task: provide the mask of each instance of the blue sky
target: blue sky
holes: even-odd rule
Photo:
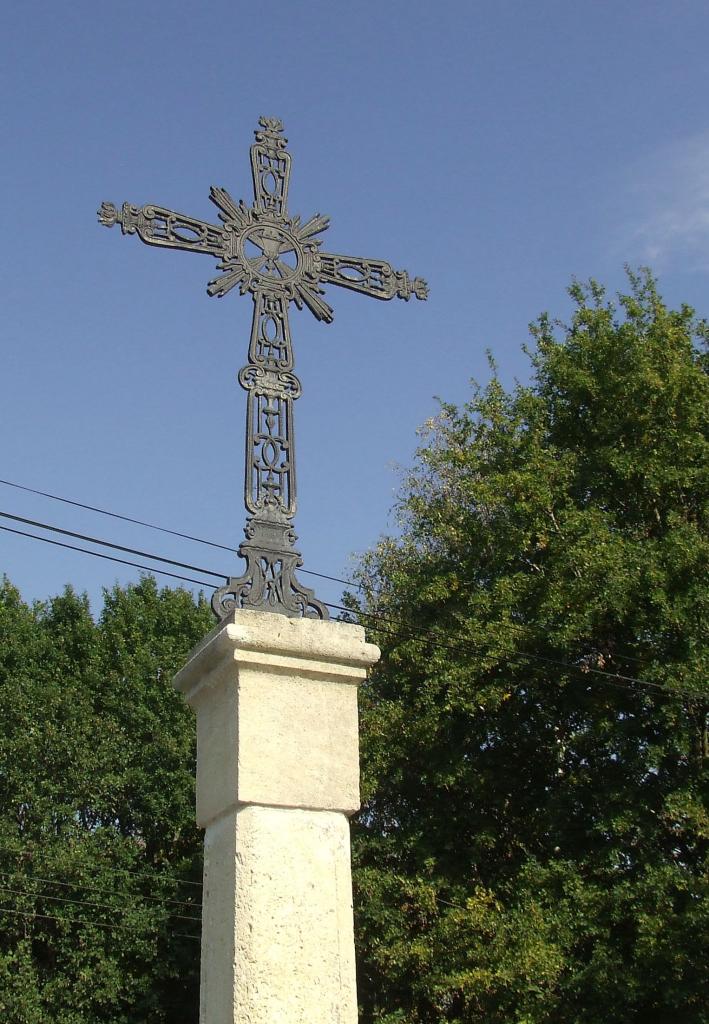
[[[260,114],[282,118],[293,159],[289,211],[330,215],[324,249],[380,258],[429,280],[429,302],[380,302],[329,287],[336,322],[328,326],[293,308],[290,320],[303,395],[296,405],[299,505],[296,525],[307,568],[338,576],[349,573],[352,557],[392,528],[397,469],[412,463],[417,428],[437,410],[434,396],[461,403],[469,395],[469,378],[488,379],[485,349],[492,350],[505,383],[527,378],[527,324],[542,310],[565,316],[569,279],[594,276],[613,289],[623,286],[623,264],[651,263],[670,302],[690,302],[705,314],[709,269],[708,5],[698,0],[483,2],[396,0],[189,3],[113,2],[27,3],[6,6],[0,45],[3,157],[0,172],[2,215],[0,477],[235,546],[242,536],[244,396],[235,379],[248,347],[251,301],[234,293],[218,301],[205,295],[215,264],[209,257],[155,250],[98,225],[95,212],[101,200],[158,203],[204,219],[217,219],[207,195],[212,183],[251,201],[248,149]],[[45,599],[71,582],[100,608],[101,587],[136,575],[106,562],[0,532],[0,565],[28,599]],[[0,487],[0,509],[234,574],[242,570],[238,558]],[[341,586],[317,584],[318,597],[337,602]]]

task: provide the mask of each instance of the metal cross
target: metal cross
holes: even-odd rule
[[[300,310],[305,304],[317,319],[330,323],[334,312],[323,299],[322,283],[341,286],[379,299],[427,297],[427,283],[392,268],[388,262],[320,252],[322,240],[316,237],[328,227],[329,218],[317,214],[305,223],[288,215],[287,202],[291,160],[280,119],[261,117],[250,152],[254,192],[253,206],[234,201],[224,188],[212,187],[209,196],[219,210],[220,226],[150,204],[139,207],[125,202],[119,212],[112,203],[103,202],[98,213],[100,223],[108,227],[120,222],[123,234],[136,234],[147,244],[202,253],[219,258],[220,275],[208,283],[208,294],[221,297],[237,285],[241,294],[252,293],[254,307],[248,361],[239,374],[240,385],[248,392],[245,473],[246,536],[237,553],[246,560],[246,572],[216,591],[212,600],[213,611],[220,621],[235,607],[258,609],[289,615],[328,619],[327,608],[295,576],[303,558],[293,545],[297,539],[292,525],[296,510],[296,493],[293,403],[302,391],[295,373],[289,322],[289,305],[293,301]]]

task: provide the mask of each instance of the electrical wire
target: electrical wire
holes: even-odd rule
[[[90,504],[84,503],[4,479],[0,479],[0,484],[48,498],[73,506],[78,507],[185,539],[234,553],[233,547],[147,522],[143,520],[115,513]],[[54,528],[59,532],[64,532],[81,539],[85,539],[108,546],[184,568],[188,568],[227,579],[226,575],[209,570],[202,569],[132,549],[76,534]],[[368,589],[364,584],[300,567],[299,572],[362,590]],[[641,659],[622,653],[622,649],[617,649],[616,656],[623,660],[642,664]],[[517,623],[508,624],[521,632],[534,633],[533,628]],[[41,524],[37,524],[47,529],[52,528]],[[29,524],[34,521],[26,520]]]
[[[599,676],[607,682],[615,681],[647,687],[672,694],[686,696],[696,700],[699,694],[679,688],[670,688],[658,683],[619,673],[611,672],[588,665],[582,665],[528,652],[505,652],[511,661],[533,661],[561,667],[566,671],[574,671]],[[1,530],[98,557],[192,583],[215,590],[214,584],[115,557],[27,532],[0,525]],[[384,622],[407,630],[410,639],[460,653],[470,653],[467,649],[445,644],[420,630],[415,630],[398,620],[389,619],[379,614],[364,612],[328,602],[322,602],[329,608],[372,620],[378,624]],[[0,514],[45,528],[89,540],[94,543],[128,551],[135,551],[99,539],[66,531],[60,528],[0,512]],[[142,552],[143,556],[178,566],[185,565],[159,556]],[[476,646],[467,640],[467,645],[474,650]],[[226,575],[219,578],[227,579]],[[211,570],[198,570],[206,572]]]
[[[22,896],[29,896],[35,899],[47,900],[48,901],[81,906],[121,913],[126,913],[127,909],[119,907],[88,901],[71,899],[66,897],[59,897],[44,893],[39,893],[24,889],[17,889],[5,886],[0,886],[0,892],[5,893]],[[200,918],[178,914],[168,913],[165,917],[195,923],[201,923]]]
[[[38,919],[55,921],[63,924],[80,925],[91,927],[128,932],[135,934],[144,934],[142,930],[134,927],[82,919],[59,917],[55,915],[49,915],[16,910],[8,907],[0,907],[0,913],[10,914],[34,920]],[[172,937],[181,937],[201,941],[200,936],[176,932],[171,932]],[[157,930],[151,929],[149,934],[158,934]]]
[[[228,551],[233,552],[233,547],[228,546],[167,528],[135,518],[106,510],[98,507],[27,486],[8,480],[0,479],[0,484],[54,500],[73,506],[152,529],[185,539]]]
[[[148,558],[174,566],[204,573],[224,579],[229,579],[223,573],[171,559],[138,549],[123,546],[89,535],[82,534],[38,521],[0,511],[0,517],[8,519],[99,545]],[[603,674],[605,678],[609,677],[610,673],[589,667],[578,668],[585,673],[594,672]],[[531,633],[532,629],[516,623],[508,623],[510,627],[519,631]],[[615,677],[628,681],[633,677],[623,676],[614,672]],[[340,609],[340,606],[331,605],[331,607]],[[542,656],[529,656],[538,659]],[[626,660],[625,656],[621,655],[622,660]],[[639,659],[626,659],[637,661]],[[177,577],[183,579],[187,577]],[[645,685],[654,685],[649,683]]]
[[[509,628],[536,638],[540,629],[543,630],[549,628],[545,623],[538,624],[534,627],[526,624],[508,621],[505,625]],[[611,657],[615,660],[634,662],[640,664],[644,664],[646,660],[624,653],[625,648],[621,648],[615,647]],[[574,646],[582,647],[581,642],[576,642]],[[378,596],[382,596],[380,590]],[[351,611],[351,609],[346,610]]]
[[[131,561],[93,551],[89,549],[44,537],[24,531],[0,525],[0,530],[44,542],[56,546],[80,552],[121,564],[145,570],[150,573],[154,572],[168,577],[193,583],[211,589],[217,589],[215,584],[195,579]]]
[[[627,691],[626,683],[695,699],[700,695],[694,692],[588,666],[584,666],[529,652],[508,652],[503,653],[510,661],[536,661],[571,671],[600,676],[605,682]],[[378,629],[390,636],[398,636],[422,644],[464,655],[483,648],[467,641],[465,646],[443,642],[398,620],[327,602],[323,602],[331,609],[373,621]],[[224,574],[159,556],[7,513],[0,513],[5,518],[161,562],[226,579]],[[0,479],[4,484],[97,512],[231,552],[232,548],[64,498]],[[213,584],[146,566],[22,531],[0,526],[2,530],[116,562],[214,589]],[[111,930],[140,931],[126,926],[17,911],[6,907],[0,907],[0,912],[27,917],[102,928]],[[0,892],[98,909],[126,912],[109,905],[54,896],[0,886]],[[119,868],[111,870],[156,881],[169,880],[175,883],[201,887],[201,883],[165,875],[151,874]],[[24,876],[41,883],[77,888],[119,896],[132,895],[95,887],[32,876]],[[140,894],[140,898],[166,904],[195,908],[194,904]],[[352,586],[362,585],[310,570],[311,575]],[[199,923],[199,918],[170,913],[169,918]],[[464,911],[464,906],[436,897],[438,903]],[[178,936],[199,941],[199,936],[174,933]],[[525,626],[509,623],[513,628],[524,630]],[[16,877],[0,872],[0,877]],[[388,630],[383,623],[397,627]]]
[[[434,901],[445,906],[466,912],[470,909],[460,904],[454,903],[434,895]]]
[[[522,660],[527,661],[536,661],[560,667],[568,671],[577,671],[585,675],[592,674],[602,677],[608,683],[616,681],[652,688],[673,695],[681,695],[695,699],[699,697],[698,693],[678,688],[671,688],[659,683],[617,673],[614,673],[584,665],[580,665],[529,652],[505,651],[504,656],[511,662]],[[362,612],[327,602],[323,602],[329,608],[373,620],[377,628],[391,636],[402,636],[413,641],[464,655],[472,652],[480,652],[485,649],[466,640],[466,647],[445,643],[422,631],[416,630],[397,620],[392,620],[373,613]],[[388,630],[379,624],[389,622],[404,629]]]
[[[71,537],[123,552],[159,561],[173,566],[211,575],[223,579],[229,578],[223,573],[215,571],[202,567],[174,560],[138,549],[125,546],[91,536],[69,530],[53,525],[0,511],[0,517]]]
[[[109,870],[118,872],[155,881],[167,880],[179,885],[185,885],[199,888],[203,888],[203,883],[187,879],[182,879],[163,873],[155,873],[141,872],[130,869],[120,868],[109,868]]]
[[[126,890],[119,891],[88,885],[82,882],[69,882],[53,878],[45,878],[33,874],[29,875],[20,871],[13,872],[0,872],[0,878],[12,879],[21,878],[31,881],[71,889],[79,889],[89,892],[94,892],[121,897],[131,896],[161,904],[177,906],[192,909],[197,909],[202,905],[198,902],[192,903],[139,893],[133,893]]]
[[[178,885],[186,885],[200,888],[204,888],[202,883],[187,879],[183,879],[161,872],[143,872],[125,868],[103,865],[103,869],[115,873],[119,873],[147,879],[156,882],[168,881]],[[4,847],[0,846],[0,851],[6,853],[17,856],[24,856],[25,853],[33,854],[35,851],[30,848],[19,850],[15,847],[6,846]]]
[[[0,479],[0,484],[67,504],[76,507],[95,512],[123,521],[135,524],[184,539],[233,553],[235,547],[223,544],[168,528],[132,517],[109,511],[90,504],[84,503],[4,479]],[[299,572],[364,590],[363,584],[307,569],[301,568]]]
[[[109,511],[90,504],[84,503],[4,479],[0,479],[0,484],[118,519],[195,542],[233,553],[233,547],[161,526],[136,518]],[[228,579],[225,574],[179,562],[76,533],[4,513],[0,513],[6,517],[78,538],[173,565]],[[300,567],[299,572],[362,590],[366,589],[364,584]],[[520,631],[533,632],[531,628],[521,624],[509,623],[511,627]],[[617,656],[624,660],[642,663],[640,659],[619,652]]]

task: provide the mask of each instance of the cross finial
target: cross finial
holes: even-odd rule
[[[259,119],[259,124],[264,131],[256,130],[255,135],[258,142],[263,142],[267,139],[280,142],[283,147],[288,142],[282,134],[284,129],[283,123],[281,119],[261,116]]]

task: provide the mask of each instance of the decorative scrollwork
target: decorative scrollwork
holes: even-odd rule
[[[280,119],[261,116],[259,120],[260,129],[257,129],[255,133],[256,140],[260,143],[271,142],[276,146],[280,148],[285,148],[287,141],[283,135],[284,126]]]
[[[286,370],[293,366],[293,356],[288,313],[288,298],[269,291],[261,290],[254,295],[254,312],[249,350],[249,361],[260,366],[271,366]]]
[[[249,352],[250,362],[240,371],[239,381],[248,393],[244,500],[248,511],[256,515],[266,510],[277,510],[282,516],[293,518],[296,508],[295,452],[293,430],[293,403],[301,393],[300,381],[290,370],[293,362],[288,313],[288,301],[281,296],[264,291],[254,293],[253,319]]]
[[[383,300],[399,297],[408,300],[414,295],[421,300],[428,296],[428,288],[424,279],[416,278],[412,281],[406,271],[396,271],[385,261],[346,256],[328,253],[318,253],[315,259],[315,271],[320,281],[337,285]]]
[[[125,202],[119,213],[111,203],[103,203],[99,211],[99,222],[105,226],[112,227],[115,223],[120,223],[123,234],[137,234],[147,244],[190,251],[202,252],[214,256],[222,256],[226,251],[227,246],[224,230],[218,226],[150,204],[139,207]]]
[[[326,219],[317,216],[302,226],[296,217],[292,222],[255,208],[249,212],[249,218],[225,222],[225,255],[217,268],[226,272],[208,283],[208,294],[222,296],[238,284],[242,295],[247,291],[264,293],[279,297],[287,305],[291,300],[317,307],[320,290],[315,270],[316,254],[321,241],[313,237],[314,233],[323,229]],[[220,189],[218,204],[224,217],[229,205]],[[299,301],[304,292],[308,297]]]
[[[294,400],[300,397],[301,391],[301,385],[299,379],[293,374],[287,371],[277,373],[270,369],[255,365],[249,364],[239,372],[238,379],[241,386],[248,391],[257,390],[264,395],[289,397]]]
[[[252,608],[271,611],[291,616],[328,619],[327,607],[314,597],[313,590],[302,585],[295,576],[295,570],[302,565],[302,556],[292,547],[296,539],[290,523],[264,517],[253,517],[247,523],[245,531],[247,539],[239,546],[239,553],[247,562],[244,576],[229,579],[226,585],[215,592],[212,599],[212,609],[220,621],[235,608]]]
[[[256,130],[256,142],[251,148],[251,161],[255,200],[255,205],[262,211],[278,216],[284,216],[286,211],[291,159],[285,148],[287,140],[282,136],[283,126],[279,119],[262,117],[259,122],[262,130]]]
[[[285,515],[291,516],[295,515],[295,462],[293,452],[292,400],[288,397],[250,391],[247,404],[251,411],[247,435],[247,470],[249,474],[246,502],[249,511],[257,512],[266,508],[276,508]]]
[[[99,222],[108,228],[120,223],[123,234],[136,234],[147,244],[215,255],[221,274],[208,282],[207,293],[220,298],[236,287],[241,294],[252,293],[254,305],[248,364],[239,372],[239,383],[248,391],[244,502],[250,515],[239,553],[247,562],[244,576],[232,579],[214,595],[213,609],[220,620],[234,607],[262,608],[288,615],[327,618],[327,609],[294,576],[302,558],[294,548],[295,538],[292,523],[296,508],[295,451],[293,428],[293,403],[301,393],[300,382],[292,371],[294,362],[288,314],[291,301],[301,310],[305,305],[319,321],[332,322],[333,310],[323,298],[322,284],[333,284],[381,299],[427,297],[427,285],[421,278],[410,279],[406,271],[395,271],[388,262],[320,252],[321,236],[330,221],[318,213],[303,224],[299,216],[289,217],[287,206],[291,161],[281,120],[261,116],[250,153],[255,200],[251,206],[235,201],[224,188],[212,186],[209,197],[219,210],[219,226],[151,204],[140,207],[125,202],[120,211],[111,203],[103,202],[98,212]]]
[[[99,223],[106,227],[110,227],[114,226],[118,219],[118,212],[114,204],[104,201],[97,212]]]

